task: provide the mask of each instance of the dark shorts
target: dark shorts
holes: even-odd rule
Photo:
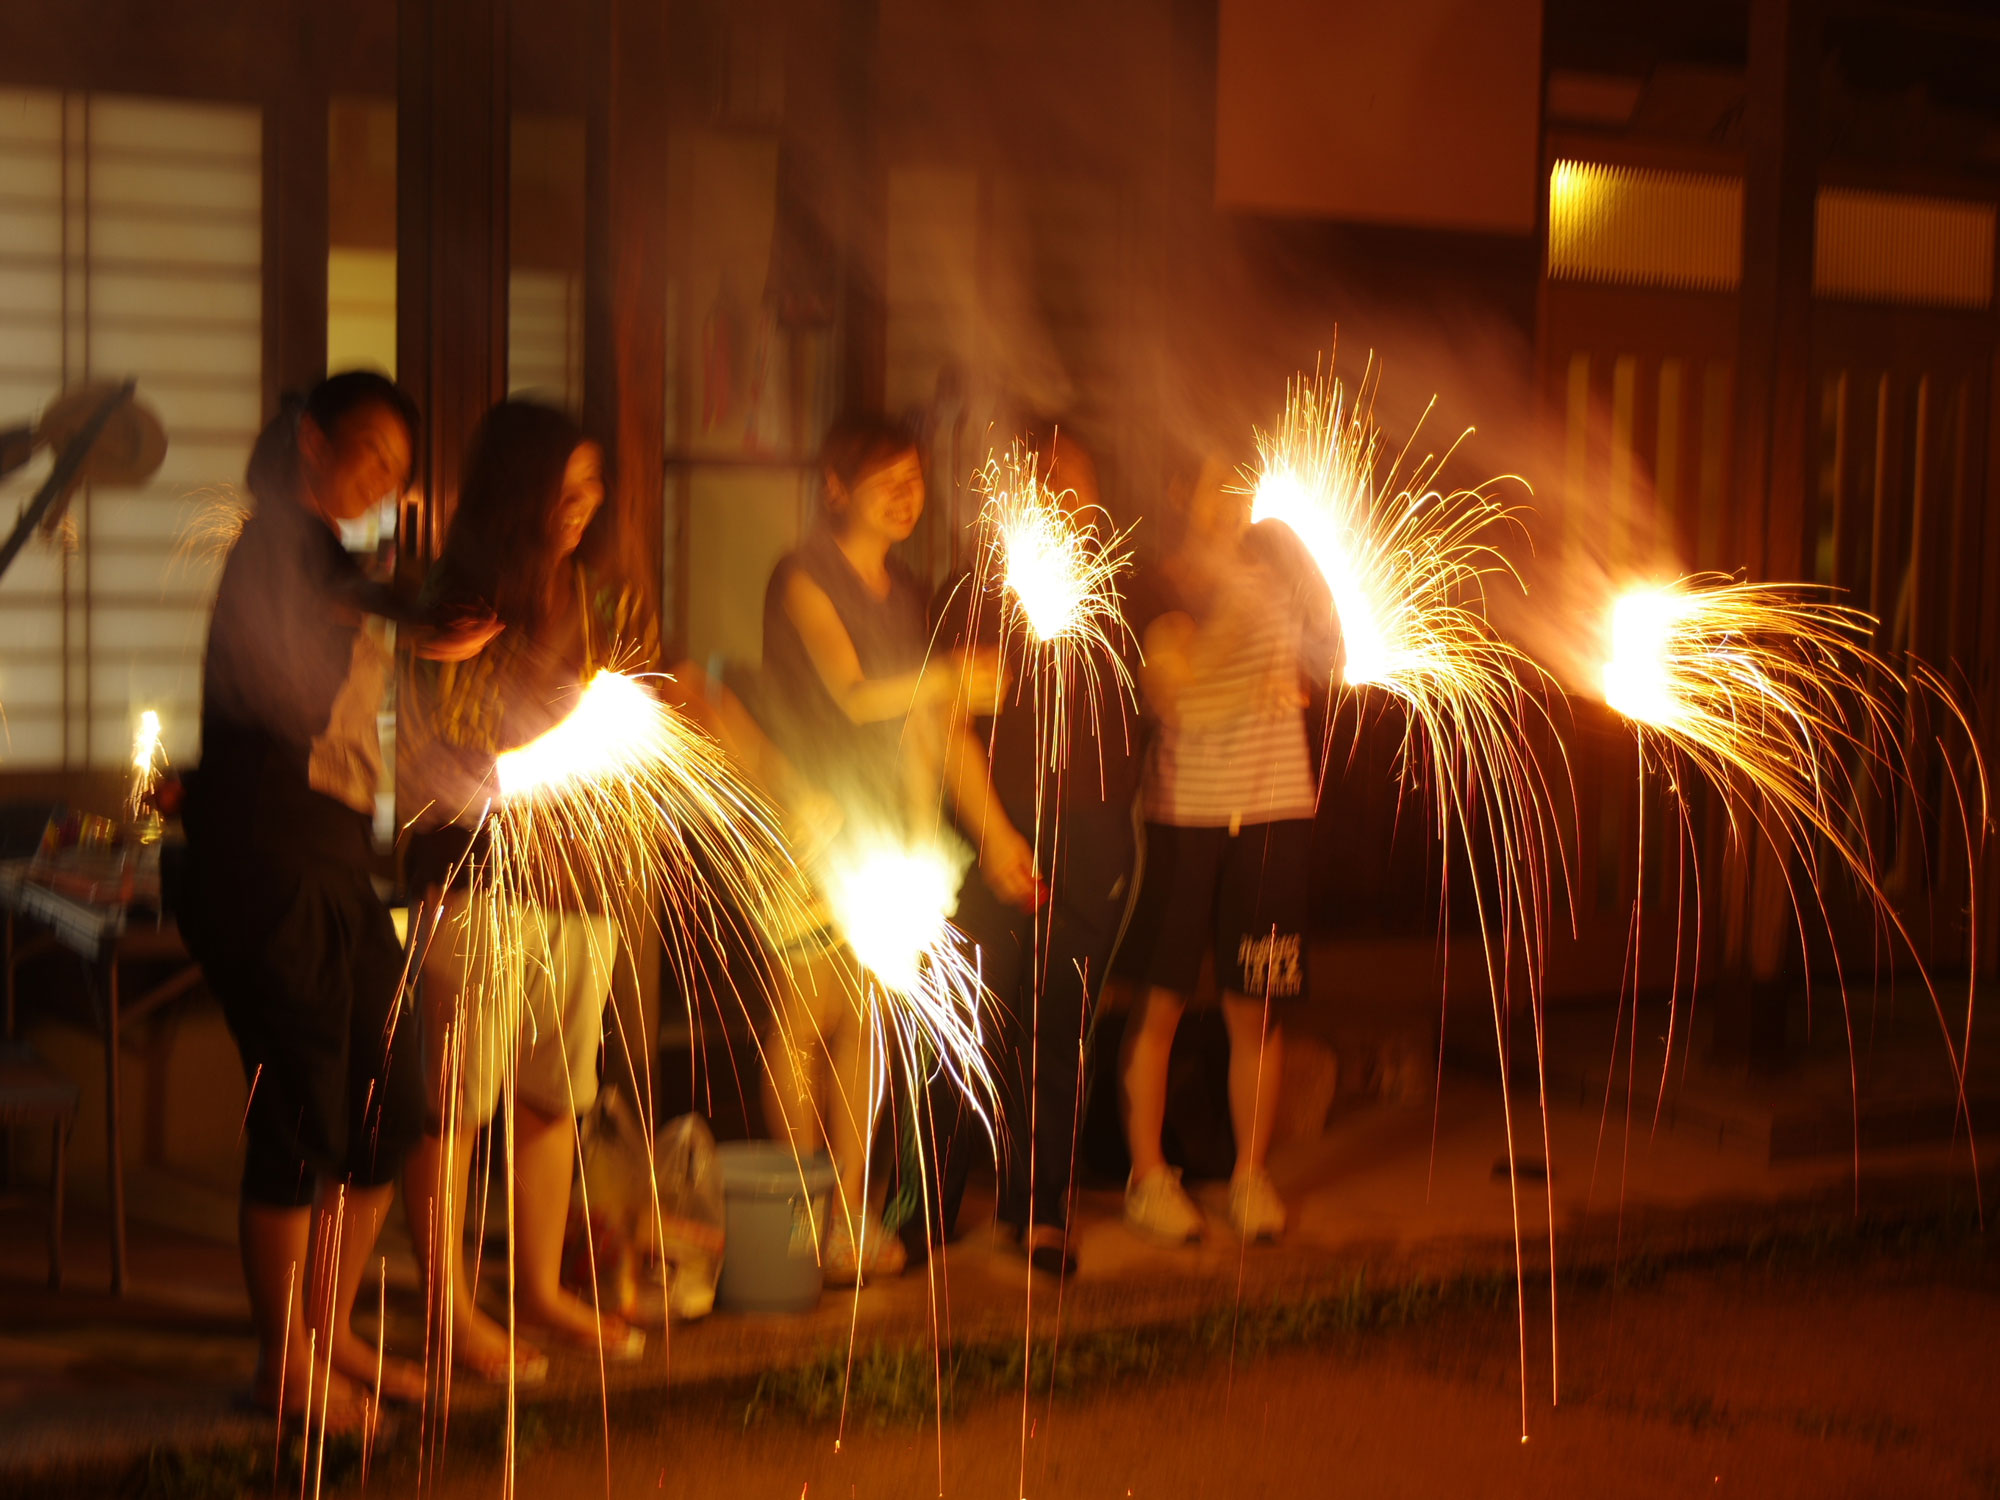
[[[323,862],[276,869],[247,858],[226,858],[221,869],[193,861],[180,915],[181,929],[236,1039],[251,1093],[245,1120],[243,1195],[250,1203],[289,1208],[309,1204],[319,1175],[370,1187],[393,1182],[425,1125],[421,1044],[414,1009],[405,1003],[404,956],[388,912],[364,871]]]
[[[1236,834],[1222,827],[1182,827],[1148,822],[1142,883],[1117,964],[1121,976],[1190,998],[1197,992],[1204,958],[1213,954],[1218,991],[1270,1002],[1274,1009],[1300,1004],[1306,994],[1311,820],[1244,825]]]

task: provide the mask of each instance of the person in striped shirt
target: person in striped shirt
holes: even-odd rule
[[[1237,1150],[1229,1197],[1230,1222],[1244,1238],[1271,1239],[1283,1231],[1286,1210],[1265,1169],[1280,1073],[1284,1017],[1305,998],[1310,839],[1318,789],[1305,726],[1306,684],[1331,666],[1330,601],[1295,539],[1281,528],[1250,525],[1250,500],[1225,457],[1205,459],[1179,514],[1180,538],[1134,590],[1134,626],[1143,642],[1142,692],[1154,728],[1142,788],[1146,846],[1142,882],[1118,967],[1140,989],[1121,1054],[1124,1121],[1132,1165],[1126,1199],[1126,1221],[1149,1237],[1183,1244],[1200,1238],[1204,1220],[1161,1153],[1170,1049],[1181,1015],[1199,989],[1204,960],[1211,955],[1230,1046],[1229,1103]]]

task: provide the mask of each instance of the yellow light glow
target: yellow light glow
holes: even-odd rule
[[[1053,488],[1034,451],[1017,442],[1003,454],[992,454],[974,481],[985,497],[980,514],[981,537],[973,585],[975,613],[989,592],[1001,598],[1000,653],[1025,688],[1038,719],[1038,737],[1052,768],[1058,767],[1069,741],[1069,716],[1076,687],[1094,722],[1099,711],[1100,679],[1107,670],[1123,701],[1137,702],[1123,650],[1129,634],[1120,609],[1119,577],[1130,567],[1129,533],[1116,531],[1101,508],[1081,502],[1075,492]],[[1024,645],[1018,653],[1008,648],[1017,633]]]
[[[827,896],[837,925],[858,960],[890,989],[904,995],[921,989],[925,959],[949,938],[949,917],[955,902],[957,877],[949,862],[936,851],[881,848],[866,854],[849,867],[836,872]]]
[[[586,685],[573,712],[543,735],[526,745],[498,756],[496,770],[502,796],[513,797],[535,792],[556,792],[593,778],[625,774],[664,752],[669,710],[632,677],[603,670]]]
[[[1610,626],[1610,654],[1603,667],[1604,700],[1624,716],[1659,728],[1672,728],[1686,712],[1674,693],[1671,662],[1676,627],[1689,611],[1689,602],[1664,589],[1646,588],[1626,592],[1613,603]]]
[[[1314,561],[1328,587],[1341,628],[1343,651],[1342,679],[1351,686],[1386,683],[1396,666],[1381,624],[1381,608],[1357,564],[1357,555],[1366,552],[1345,521],[1359,499],[1351,493],[1316,496],[1298,474],[1281,462],[1258,477],[1253,497],[1252,522],[1278,521],[1293,531]],[[1359,474],[1328,474],[1334,484],[1359,483]]]

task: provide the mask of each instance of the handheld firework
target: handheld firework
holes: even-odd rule
[[[1253,493],[1253,521],[1281,521],[1297,535],[1328,585],[1342,638],[1341,688],[1387,700],[1401,711],[1400,780],[1429,790],[1434,833],[1441,847],[1467,856],[1499,1054],[1509,1056],[1508,1025],[1516,992],[1525,993],[1533,1021],[1538,1071],[1542,1065],[1542,993],[1553,879],[1562,862],[1554,790],[1530,733],[1537,722],[1548,728],[1553,681],[1492,628],[1485,611],[1487,585],[1496,575],[1518,584],[1497,540],[1516,522],[1516,512],[1496,497],[1493,484],[1446,491],[1438,482],[1452,450],[1410,461],[1408,448],[1389,460],[1373,414],[1376,381],[1372,362],[1352,397],[1329,372],[1293,380],[1278,426],[1258,436],[1259,466]],[[1503,1070],[1510,1179],[1514,1152],[1513,1115]],[[1523,1431],[1526,1427],[1526,1337],[1522,1322]],[[1543,1150],[1549,1149],[1546,1097],[1542,1091]],[[1520,1223],[1518,1197],[1514,1207],[1518,1284]]]
[[[1921,695],[1937,699],[1971,747],[1970,784],[1952,783],[1964,818],[1966,867],[1976,872],[1988,805],[1986,773],[1968,722],[1946,683],[1920,664],[1906,681],[1868,647],[1877,622],[1865,612],[1836,603],[1831,590],[1806,584],[1752,583],[1716,574],[1700,574],[1620,593],[1609,609],[1601,684],[1603,700],[1634,728],[1640,759],[1642,800],[1648,771],[1664,780],[1677,812],[1684,856],[1696,847],[1686,796],[1686,778],[1696,778],[1718,791],[1734,843],[1761,835],[1782,863],[1794,919],[1804,937],[1810,912],[1830,933],[1829,878],[1844,874],[1885,933],[1912,959],[1936,1009],[1964,1107],[1964,1063],[1915,942],[1885,887],[1864,811],[1874,784],[1913,787],[1905,707]],[[1671,1057],[1680,985],[1681,939],[1677,934],[1665,1064]],[[1852,1083],[1852,1034],[1837,943],[1833,958],[1848,1026]],[[1639,903],[1634,900],[1634,944],[1638,940]],[[1964,1025],[1969,1036],[1971,993]]]

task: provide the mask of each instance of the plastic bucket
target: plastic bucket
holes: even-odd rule
[[[717,1305],[732,1312],[793,1313],[809,1311],[818,1303],[822,1285],[817,1242],[824,1239],[835,1175],[831,1160],[823,1153],[800,1162],[789,1146],[773,1142],[747,1141],[720,1144],[715,1151],[724,1193],[724,1252],[716,1294]]]

